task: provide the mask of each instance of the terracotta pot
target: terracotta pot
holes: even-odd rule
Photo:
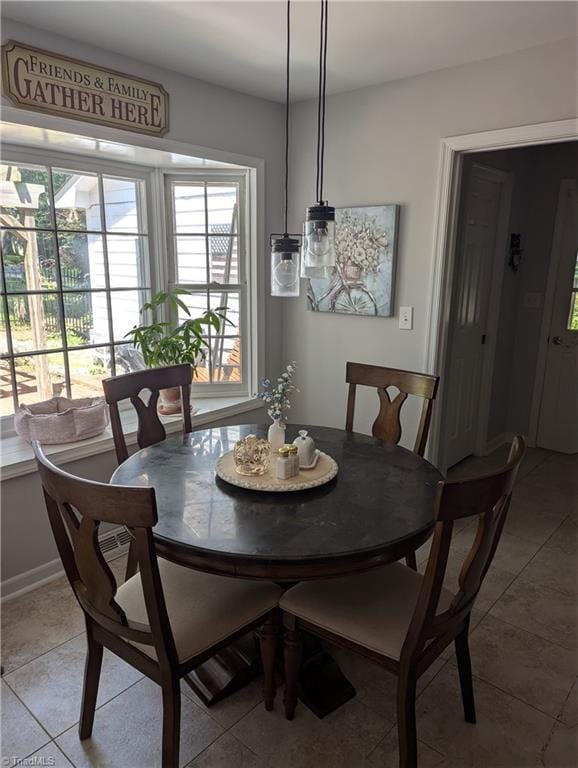
[[[180,387],[170,387],[172,388],[161,389],[159,393],[158,411],[163,415],[169,415],[178,414],[182,412],[181,395],[181,391]]]

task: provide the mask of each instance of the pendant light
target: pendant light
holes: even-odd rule
[[[301,272],[302,277],[329,277],[336,262],[335,243],[335,208],[329,205],[323,198],[324,152],[325,136],[326,81],[328,0],[321,0],[320,44],[318,97],[317,158],[316,192],[317,204],[307,208],[306,218],[303,229],[302,263]]]
[[[274,234],[270,237],[271,251],[271,295],[281,297],[294,297],[299,296],[300,258],[300,237],[296,235],[289,235],[287,229],[289,158],[289,110],[290,76],[290,0],[287,1],[286,82],[285,123],[285,179],[284,202],[284,235]]]

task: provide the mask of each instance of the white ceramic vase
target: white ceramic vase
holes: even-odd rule
[[[268,440],[271,445],[271,449],[273,454],[281,447],[285,444],[285,434],[286,424],[280,419],[275,419],[268,429]]]

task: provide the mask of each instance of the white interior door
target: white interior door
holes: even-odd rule
[[[566,453],[578,453],[578,179],[563,180],[554,236],[553,258],[559,262],[551,267],[557,269],[541,405],[537,438],[537,446]]]
[[[449,337],[447,377],[447,386],[445,394],[443,454],[445,466],[449,467],[475,452],[476,444],[480,390],[485,348],[489,290],[496,249],[502,192],[507,179],[507,174],[473,163],[466,171],[460,217]]]

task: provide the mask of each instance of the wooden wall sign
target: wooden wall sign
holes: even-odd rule
[[[162,137],[168,130],[169,97],[164,88],[159,84],[39,49],[11,40],[2,45],[2,93],[16,106],[37,111]]]

